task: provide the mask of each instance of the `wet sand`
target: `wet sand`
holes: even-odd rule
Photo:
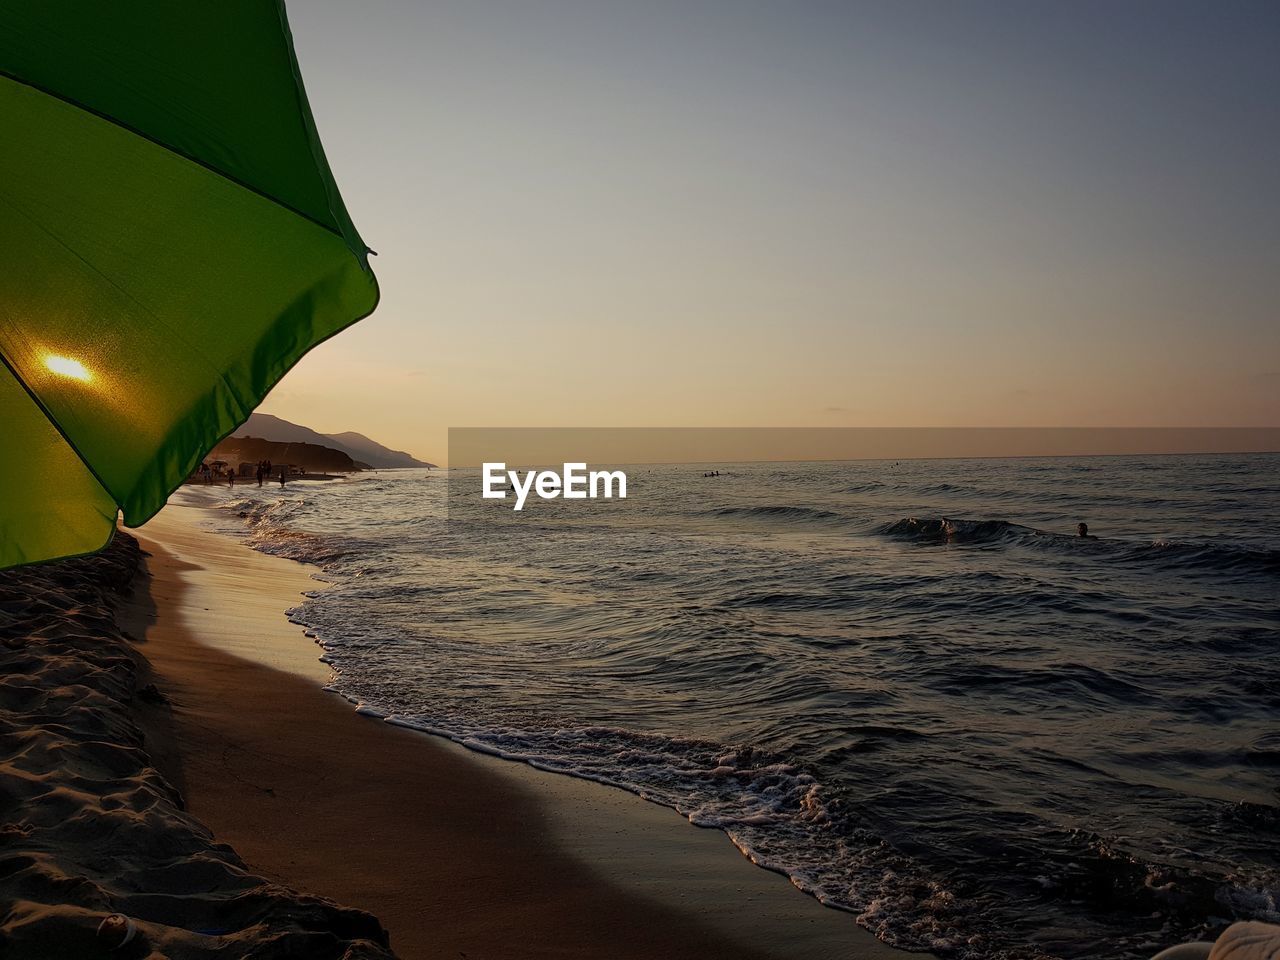
[[[147,552],[145,579],[121,613],[172,705],[167,736],[176,748],[158,762],[184,793],[189,810],[260,874],[376,915],[390,933],[392,949],[405,960],[441,957],[494,958],[586,957],[635,958],[903,958],[859,927],[850,915],[829,910],[794,889],[786,879],[749,864],[722,832],[696,829],[675,813],[611,788],[472,753],[446,741],[357,714],[346,700],[320,689],[328,674],[318,647],[282,614],[321,586],[303,565],[257,553],[231,539],[202,529],[204,510],[173,504],[137,534]]]

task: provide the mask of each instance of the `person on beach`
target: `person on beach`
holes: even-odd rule
[[[227,479],[229,487],[234,487],[236,474],[234,469],[229,467],[227,470]]]
[[[286,484],[286,468],[281,468],[279,475],[279,482],[281,487],[284,488]]]

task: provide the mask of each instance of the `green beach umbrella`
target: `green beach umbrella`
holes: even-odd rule
[[[139,525],[154,515],[210,448],[242,423],[276,382],[308,349],[373,311],[379,294],[364,245],[347,215],[323,152],[306,99],[282,3],[272,0],[102,0],[0,0],[0,567],[96,551],[110,539],[119,507],[127,524]]]

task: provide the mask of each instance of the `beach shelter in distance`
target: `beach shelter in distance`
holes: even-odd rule
[[[379,296],[367,249],[351,223],[328,167],[306,98],[283,6],[278,0],[74,2],[70,0],[0,0],[0,567],[95,551],[109,541],[119,508],[129,526],[147,521],[215,443],[242,423],[276,381],[311,347],[373,311]]]

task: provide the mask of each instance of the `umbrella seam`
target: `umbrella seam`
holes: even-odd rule
[[[0,348],[0,363],[13,377],[45,416],[46,419],[108,496],[116,507],[118,516],[121,506],[109,487],[58,422],[49,409],[25,381],[12,364],[2,348]]]
[[[348,226],[364,251],[360,258],[364,267],[368,268],[367,255],[377,253],[371,250],[359,235],[342,198],[322,144],[305,89],[288,19],[284,0],[277,0],[278,12],[285,50],[294,82],[293,89],[296,105],[302,119],[309,150],[316,168],[320,173],[329,212],[341,229],[344,241],[348,240],[346,233]]]
[[[172,154],[188,161],[270,202],[340,238],[345,246],[351,249],[342,231],[333,227],[252,185],[171,145],[152,137],[138,129],[74,99],[17,76],[0,67],[1,77],[59,101],[130,133]],[[366,254],[372,251],[366,246],[361,253]],[[363,259],[362,254],[357,254],[358,259]],[[315,162],[314,152],[311,159]]]

